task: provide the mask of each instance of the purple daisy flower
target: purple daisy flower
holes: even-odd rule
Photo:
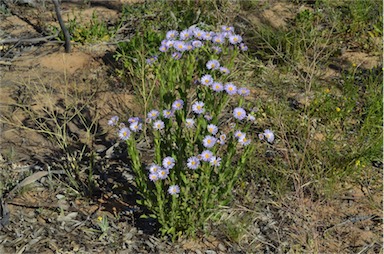
[[[221,34],[217,34],[219,35],[214,36],[212,40],[213,43],[219,44],[223,44],[225,40],[225,37]]]
[[[151,65],[159,58],[157,56],[153,56],[151,57],[147,59],[146,58],[146,63],[150,65]]]
[[[191,157],[190,157],[187,162],[187,167],[190,169],[197,169],[200,165],[200,160],[195,156]]]
[[[216,135],[217,131],[218,133],[218,128],[217,126],[213,124],[209,124],[207,127],[208,132],[212,134],[212,135]]]
[[[193,128],[195,122],[194,119],[190,118],[188,118],[186,119],[186,123],[185,123],[187,128]]]
[[[234,32],[234,27],[230,26],[222,26],[221,29],[223,32]]]
[[[153,182],[157,181],[159,178],[158,174],[152,173],[149,174],[149,179]]]
[[[249,144],[250,144],[251,140],[246,138],[246,135],[244,134],[240,136],[238,140],[241,145],[246,146]]]
[[[226,140],[226,135],[225,134],[221,134],[219,138],[218,142],[220,145],[224,145]]]
[[[204,150],[201,154],[201,160],[208,162],[209,162],[213,155],[213,153],[212,152],[208,150]]]
[[[111,126],[116,126],[119,120],[119,117],[117,116],[112,116],[110,120],[108,120],[108,125]]]
[[[239,131],[235,131],[234,136],[234,137],[238,139],[242,136],[246,134],[242,132],[238,130]]]
[[[175,195],[180,193],[180,189],[178,185],[171,185],[170,187],[169,185],[168,192],[170,195]]]
[[[165,126],[164,122],[162,120],[158,120],[153,123],[153,128],[156,130],[160,130],[164,128]]]
[[[192,41],[192,45],[196,48],[199,48],[203,46],[201,45],[203,45],[201,41],[195,40],[196,41]]]
[[[128,119],[129,124],[130,123],[139,122],[140,120],[140,118],[138,117],[132,117]]]
[[[203,36],[203,40],[209,41],[212,40],[212,39],[214,35],[214,33],[210,32],[205,32]]]
[[[264,134],[264,136],[270,144],[271,143],[274,141],[274,134],[271,130],[267,129],[266,129],[263,134]]]
[[[246,112],[243,108],[239,107],[238,107],[234,109],[233,114],[234,118],[238,119],[239,120],[243,120],[246,116]]]
[[[159,51],[163,52],[167,52],[168,51],[168,47],[166,45],[162,45],[159,47]]]
[[[155,110],[151,110],[149,113],[148,111],[147,118],[154,120],[159,116],[159,111]]]
[[[168,169],[172,169],[175,165],[175,159],[169,156],[167,158],[166,156],[163,160],[162,164],[164,168],[170,170]]]
[[[193,33],[195,38],[200,40],[204,38],[205,33],[204,31],[197,28],[193,31]]]
[[[171,118],[174,114],[175,113],[171,110],[163,110],[163,117],[167,119]]]
[[[200,101],[195,102],[192,106],[192,110],[197,114],[200,114],[204,113],[205,109],[204,108],[204,103]]]
[[[193,47],[192,43],[189,43],[189,42],[185,44],[187,52],[188,51],[190,51],[194,49],[194,45]]]
[[[174,101],[172,105],[172,109],[177,110],[179,110],[183,108],[184,102],[183,100],[179,99],[175,101]]]
[[[175,30],[171,30],[166,33],[166,38],[169,40],[175,40],[177,37],[179,33]]]
[[[211,148],[216,144],[217,140],[215,137],[208,135],[203,139],[203,146],[207,148]]]
[[[212,116],[209,114],[205,114],[204,117],[207,121],[211,121],[212,120]]]
[[[239,35],[233,35],[229,37],[229,40],[231,44],[238,44],[242,42],[242,37]]]
[[[186,40],[190,38],[192,34],[191,35],[191,31],[187,30],[183,30],[180,34],[180,39],[182,40]]]
[[[214,69],[212,70],[216,70],[220,68],[220,64],[219,61],[215,60],[211,60],[207,62],[206,65],[207,69],[209,70]]]
[[[248,45],[247,47],[244,43],[240,43],[239,47],[240,45],[240,50],[243,51],[247,51],[248,49]]]
[[[173,46],[176,50],[180,52],[185,52],[183,51],[187,50],[187,48],[185,42],[181,41],[175,41],[174,46]]]
[[[213,82],[213,79],[211,75],[207,74],[203,76],[202,76],[200,81],[201,83],[202,84],[206,86],[210,86]]]
[[[251,95],[250,94],[250,90],[248,88],[242,87],[243,88],[239,88],[237,92],[239,95],[243,96],[243,97]]]
[[[124,127],[119,130],[119,134],[118,134],[120,139],[125,140],[127,140],[130,136],[130,130],[126,127]]]
[[[149,168],[149,172],[153,174],[158,174],[158,172],[162,169],[159,165],[155,164],[151,164]]]
[[[183,55],[179,52],[173,52],[172,54],[172,58],[176,60],[179,60],[182,56]]]
[[[225,31],[227,32],[222,32],[222,35],[226,38],[228,38],[234,34],[231,32]]]
[[[222,52],[222,49],[218,46],[212,46],[212,49],[215,54],[218,54]]]
[[[224,67],[220,67],[219,69],[221,73],[225,74],[229,74],[230,72],[228,68]]]
[[[133,122],[132,124],[131,122],[129,129],[130,127],[130,130],[134,132],[138,132],[138,131],[142,130],[142,124],[138,122]]]
[[[174,47],[175,41],[173,40],[169,40],[165,42],[167,43],[164,45],[168,48],[170,48]]]
[[[225,86],[225,91],[230,95],[235,95],[237,92],[237,88],[234,84],[230,83],[227,83]]]
[[[169,174],[169,170],[167,169],[165,169],[161,168],[158,172],[158,174],[157,172],[159,178],[164,180],[165,179],[167,178]]]
[[[224,90],[224,88],[222,84],[218,82],[214,82],[212,85],[212,90],[216,92],[220,92]]]
[[[222,159],[219,157],[214,156],[209,160],[211,161],[209,161],[211,165],[216,166],[220,166],[221,162]]]

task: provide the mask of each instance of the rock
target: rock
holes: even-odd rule
[[[225,252],[226,251],[226,247],[221,243],[219,243],[217,247],[220,251]]]

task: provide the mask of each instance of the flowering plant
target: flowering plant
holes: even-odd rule
[[[248,158],[253,152],[251,141],[256,138],[246,133],[255,120],[253,113],[246,110],[243,105],[246,97],[250,95],[250,90],[244,87],[238,88],[230,76],[236,56],[247,48],[242,42],[241,36],[234,34],[233,27],[223,26],[219,32],[205,31],[197,27],[192,27],[180,32],[174,30],[166,32],[166,38],[161,43],[159,50],[162,54],[148,58],[147,64],[151,66],[159,85],[159,108],[145,112],[145,119],[134,117],[128,118],[128,124],[120,123],[116,116],[109,121],[110,125],[117,126],[120,139],[126,141],[128,146],[128,154],[132,162],[137,188],[142,199],[138,201],[152,212],[151,216],[158,220],[162,234],[172,235],[174,239],[182,234],[193,235],[204,226],[207,219],[219,205],[227,205],[231,200],[233,188]],[[154,151],[152,160],[143,162],[136,142],[144,136],[150,139]],[[269,130],[259,136],[273,142],[273,133]]]

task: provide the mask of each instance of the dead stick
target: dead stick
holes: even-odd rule
[[[28,44],[29,43],[31,44],[43,42],[47,42],[51,39],[52,39],[56,38],[58,34],[54,35],[37,38],[14,38],[2,40],[1,39],[0,44],[5,44],[24,43]]]
[[[65,40],[65,52],[68,53],[71,51],[70,36],[70,35],[67,29],[64,24],[63,20],[61,16],[60,7],[58,0],[52,0],[53,4],[54,4],[55,8],[56,15],[62,31],[63,31],[64,36]]]

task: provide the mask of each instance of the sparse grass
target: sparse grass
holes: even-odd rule
[[[0,122],[14,128],[41,135],[51,142],[53,148],[58,150],[52,152],[57,156],[62,158],[51,159],[47,159],[56,166],[65,171],[69,181],[68,186],[74,190],[86,194],[91,194],[94,185],[93,172],[94,154],[93,145],[99,131],[98,123],[99,119],[99,114],[94,108],[94,101],[95,91],[88,92],[78,92],[85,89],[74,85],[70,85],[66,79],[63,87],[59,91],[55,88],[42,82],[29,80],[20,83],[19,94],[15,103],[8,106],[13,110],[11,114],[1,116]]]
[[[101,20],[98,16],[96,12],[93,12],[90,21],[84,21],[82,17],[82,13],[80,12],[78,13],[73,13],[73,18],[68,20],[67,24],[67,28],[69,33],[71,37],[71,41],[76,42],[83,44],[89,44],[99,42],[105,42],[109,41],[114,37],[116,33],[119,28],[119,23],[115,26],[109,26],[106,22]],[[52,26],[48,28],[52,31],[52,34],[56,34],[59,30],[59,39],[64,41],[64,36],[62,32],[59,28],[60,27]]]
[[[337,20],[326,28],[319,29],[319,25],[323,23],[328,15],[306,10],[298,13],[290,28],[278,31],[266,26],[253,31],[256,37],[249,37],[258,45],[264,45],[261,50],[257,46],[252,50],[265,61],[272,61],[274,70],[268,70],[268,65],[264,67],[265,71],[261,75],[257,74],[255,83],[262,83],[262,89],[266,89],[275,100],[260,106],[265,112],[273,118],[272,122],[279,130],[281,141],[280,147],[275,148],[272,165],[268,162],[256,170],[263,173],[265,168],[271,169],[276,168],[277,173],[271,173],[271,178],[277,189],[291,189],[280,187],[285,181],[281,177],[292,178],[296,191],[307,189],[315,190],[316,195],[331,194],[334,190],[328,183],[337,183],[352,175],[356,175],[356,161],[372,161],[380,160],[382,147],[381,131],[382,121],[381,117],[382,107],[382,77],[380,69],[372,70],[363,70],[353,67],[345,71],[337,81],[324,81],[322,77],[324,69],[323,65],[329,62],[330,58],[337,50],[337,46],[334,42],[340,37],[333,38],[336,27],[340,25],[341,20]],[[364,78],[360,75],[365,71]],[[282,176],[276,178],[276,174]],[[338,90],[338,95],[334,94]]]

